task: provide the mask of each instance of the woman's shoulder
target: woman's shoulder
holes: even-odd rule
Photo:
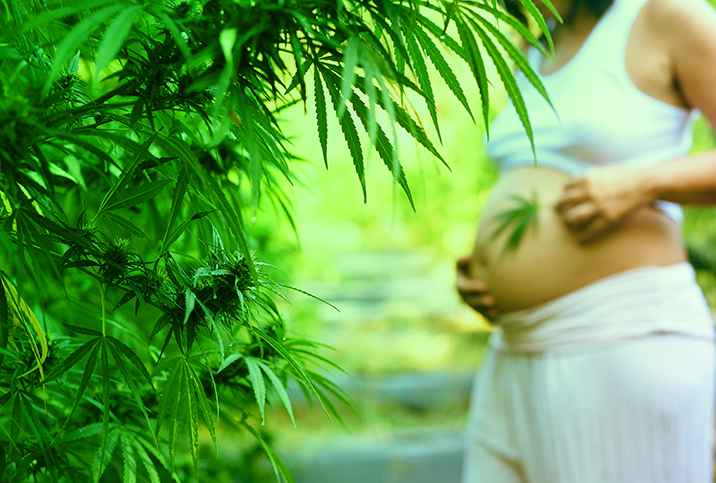
[[[685,29],[702,26],[707,24],[713,27],[716,20],[716,11],[713,6],[706,0],[648,0],[644,6],[644,13],[650,25],[665,34],[689,34]]]
[[[716,8],[706,0],[648,0],[644,7],[645,16],[655,38],[659,37],[659,42],[666,47],[674,75],[674,79],[678,86],[680,94],[689,106],[700,110],[712,124],[716,123],[716,92],[713,88],[716,77]]]
[[[644,5],[640,16],[645,20],[644,24],[647,28],[654,45],[662,46],[668,53],[673,65],[685,60],[708,62],[714,60],[711,53],[716,52],[716,8],[707,0],[647,0]]]

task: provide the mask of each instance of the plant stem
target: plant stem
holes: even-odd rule
[[[106,336],[106,318],[105,303],[105,299],[104,288],[101,282],[99,282],[100,288],[101,311],[102,327],[102,334],[105,338]]]
[[[5,349],[7,348],[8,338],[8,322],[9,314],[6,291],[5,292],[4,280],[0,274],[0,348]],[[0,354],[0,366],[1,368],[4,360],[4,354]]]

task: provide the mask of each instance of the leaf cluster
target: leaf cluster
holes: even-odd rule
[[[266,454],[278,478],[293,480],[261,431],[266,404],[281,405],[294,418],[287,387],[291,379],[331,417],[339,415],[336,401],[350,405],[350,400],[326,375],[325,368],[337,369],[320,344],[291,336],[276,302],[295,288],[276,283],[265,272],[269,267],[253,250],[247,214],[258,215],[269,203],[293,225],[288,188],[296,181],[290,166],[296,162],[279,122],[280,110],[315,99],[317,135],[328,167],[328,111],[335,113],[365,197],[365,147],[358,125],[412,205],[412,194],[398,155],[397,129],[403,129],[438,160],[445,162],[407,101],[409,92],[424,100],[437,136],[441,137],[429,63],[472,117],[472,108],[448,61],[450,52],[468,64],[480,89],[483,120],[490,111],[484,52],[494,64],[530,136],[529,121],[507,59],[511,59],[546,97],[541,85],[521,54],[495,25],[496,20],[512,27],[539,49],[545,49],[530,31],[500,8],[497,1],[397,0],[166,0],[6,0],[0,22],[0,278],[0,481],[157,481],[180,480],[173,464],[178,453],[188,453],[197,472],[202,424],[218,449],[217,427],[220,423],[253,437]],[[549,39],[543,20],[530,0],[521,1]]]

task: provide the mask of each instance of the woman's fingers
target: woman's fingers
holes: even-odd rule
[[[564,188],[566,190],[574,188],[581,188],[585,186],[585,178],[583,177],[575,177],[571,178],[565,183]]]
[[[594,203],[587,201],[575,205],[560,212],[563,221],[566,226],[573,231],[579,231],[587,227],[599,214]]]
[[[567,209],[570,207],[590,199],[589,193],[583,183],[573,184],[576,182],[571,182],[572,184],[565,185],[562,195],[556,205],[557,210]]]
[[[458,261],[458,269],[456,287],[461,297],[466,304],[490,320],[496,320],[499,316],[499,311],[495,297],[489,293],[487,282],[469,277],[463,270],[461,260]]]
[[[500,316],[500,312],[497,306],[497,301],[494,296],[486,291],[487,285],[483,282],[479,285],[475,284],[466,290],[465,286],[461,287],[458,283],[458,292],[463,301],[473,309],[489,319],[494,320]],[[477,286],[482,290],[476,290]]]
[[[614,222],[594,207],[587,204],[583,204],[561,213],[562,219],[565,226],[572,234],[577,242],[581,244],[586,244],[594,241],[614,227]]]
[[[472,257],[469,255],[460,257],[457,261],[457,270],[458,274],[462,274],[466,276],[469,276],[470,265]]]
[[[482,293],[473,292],[471,293],[461,293],[463,299],[468,305],[473,306],[478,306],[488,308],[496,307],[496,301],[493,295],[486,293],[482,292]]]
[[[473,294],[482,293],[488,292],[488,288],[487,283],[481,280],[475,279],[468,276],[459,272],[458,271],[457,281],[456,285],[459,292],[463,293],[469,293]]]
[[[499,318],[501,314],[498,308],[494,307],[489,309],[486,313],[482,313],[482,315],[486,317],[487,319],[491,321],[495,321]]]
[[[555,209],[563,221],[566,228],[572,232],[579,243],[589,243],[604,235],[617,226],[622,219],[641,206],[651,201],[651,194],[640,182],[635,169],[618,166],[608,166],[588,169],[580,178],[571,179],[565,183],[562,195],[555,205]]]
[[[573,233],[576,241],[581,244],[586,244],[594,241],[609,231],[609,229],[613,227],[612,223],[601,217],[598,217],[593,219],[590,223],[586,225],[580,230]]]
[[[565,227],[573,234],[576,241],[581,244],[585,244],[597,238],[607,230],[612,224],[610,219],[602,209],[603,200],[596,199],[590,186],[590,180],[586,177],[569,180],[565,185],[562,196],[555,206],[555,210],[560,217]]]
[[[490,320],[495,320],[499,318],[500,312],[495,300],[493,296],[489,294],[482,294],[484,295],[463,296],[463,299],[467,305]]]

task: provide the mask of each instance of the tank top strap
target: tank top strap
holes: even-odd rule
[[[624,65],[627,43],[634,22],[639,12],[648,0],[615,0],[613,4],[599,21],[590,37],[597,37],[588,39],[590,51],[587,55],[591,61],[595,61],[605,67],[619,67],[619,72]]]
[[[590,71],[595,70],[616,73],[621,77],[625,72],[625,57],[627,41],[634,22],[641,9],[648,0],[615,0],[599,20],[575,56],[574,61],[579,64],[579,75],[591,79]],[[529,47],[527,58],[529,65],[542,77],[540,71],[543,57],[537,48]]]

